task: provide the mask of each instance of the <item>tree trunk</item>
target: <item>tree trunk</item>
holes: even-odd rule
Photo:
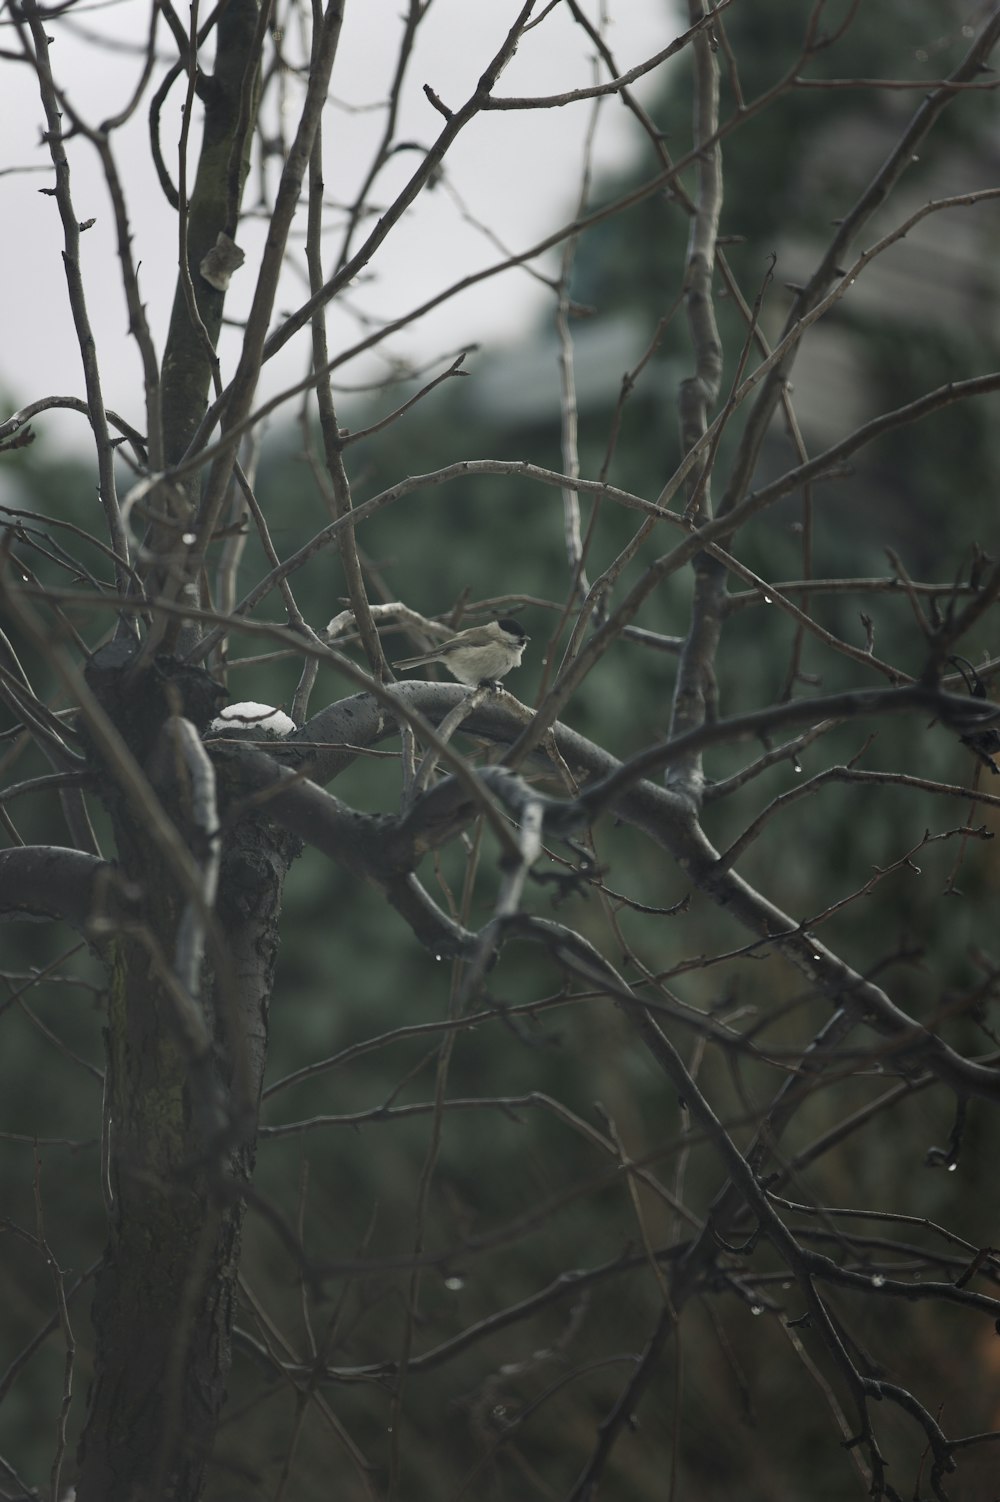
[[[246,1185],[253,1171],[258,1106],[266,1052],[268,1009],[277,949],[277,921],[283,880],[297,847],[290,837],[249,821],[236,826],[226,837],[216,908],[222,963],[206,963],[201,1005],[214,1042],[211,1059],[195,1061],[178,1024],[177,984],[170,969],[182,902],[178,887],[148,831],[109,785],[106,797],[125,874],[142,889],[142,918],[112,944],[107,1050],[109,1238],[94,1301],[95,1371],[88,1416],[79,1451],[77,1502],[195,1502],[201,1493],[227,1381]],[[95,685],[112,716],[135,697],[117,670],[101,678],[99,653]],[[134,749],[155,730],[155,707],[149,697],[122,727]],[[182,829],[184,812],[171,809]]]
[[[236,239],[240,201],[249,165],[249,150],[257,109],[259,54],[259,6],[256,0],[229,0],[219,16],[215,70],[211,75],[199,74],[199,93],[204,109],[204,123],[196,177],[190,193],[187,227],[187,272],[201,327],[193,320],[182,278],[178,280],[164,356],[162,374],[162,411],[166,462],[175,462],[184,454],[205,409],[211,384],[212,360],[222,323],[225,293],[208,282],[201,273],[201,261],[214,246],[220,233]]]

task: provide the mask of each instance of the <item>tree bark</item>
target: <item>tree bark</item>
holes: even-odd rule
[[[203,1010],[213,1044],[210,1057],[194,1057],[178,1011],[177,982],[170,965],[184,898],[157,845],[109,784],[105,793],[124,873],[139,895],[141,917],[111,941],[107,1061],[109,1238],[94,1301],[95,1371],[88,1416],[79,1451],[77,1502],[195,1502],[201,1494],[227,1381],[246,1185],[252,1175],[282,882],[298,847],[293,838],[250,821],[237,825],[225,839],[214,929],[208,944],[201,997],[188,998]],[[122,703],[120,676],[111,673],[100,684],[104,704],[112,713]],[[184,828],[184,809],[171,810]]]
[[[183,283],[178,279],[164,357],[162,395],[166,461],[175,463],[183,455],[205,411],[211,382],[212,358],[221,328],[226,293],[207,282],[200,271],[202,260],[215,245],[220,233],[236,238],[239,205],[247,172],[257,99],[256,75],[259,67],[258,0],[229,0],[219,18],[215,72],[199,77],[199,95],[204,105],[204,127],[196,177],[191,193],[187,226],[187,269],[202,328],[194,323]],[[246,100],[252,104],[250,111],[241,107]]]

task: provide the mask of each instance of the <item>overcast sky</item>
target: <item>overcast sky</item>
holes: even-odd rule
[[[466,221],[453,193],[513,251],[526,247],[573,213],[588,104],[554,110],[486,114],[466,128],[446,159],[447,182],[421,197],[379,255],[375,275],[350,289],[354,315],[396,316],[499,255],[481,231]],[[0,277],[4,308],[0,388],[17,406],[50,392],[83,396],[81,363],[69,314],[56,201],[38,190],[53,180],[47,150],[39,143],[43,116],[32,69],[0,57]],[[383,99],[395,58],[402,0],[349,0],[325,125],[325,177],[328,195],[340,203],[351,199],[382,123],[381,111],[365,109]],[[48,22],[53,68],[72,106],[93,124],[122,109],[135,86],[149,13],[145,0],[83,0],[62,19]],[[128,333],[107,192],[95,150],[79,137],[69,147],[76,217],[96,222],[82,237],[83,271],[108,404],[143,429],[139,359]],[[515,0],[435,0],[422,26],[396,139],[426,146],[442,124],[422,92],[424,83],[453,108],[468,96],[519,7]],[[176,224],[150,167],[145,103],[113,141],[128,200],[141,287],[159,349],[165,332],[177,262]],[[468,344],[518,340],[546,308],[546,294],[524,271],[511,271],[452,301],[416,332],[396,337],[392,352],[422,359]],[[508,95],[550,93],[593,83],[593,49],[561,5],[523,40],[496,92]],[[606,0],[613,15],[607,38],[623,70],[665,46],[678,31],[669,0]],[[634,121],[613,98],[603,106],[595,150],[598,166],[622,165],[640,148]],[[233,282],[226,313],[238,318],[248,305],[261,226],[250,222],[240,228],[248,266]],[[302,335],[268,368],[262,394],[303,377],[308,344]],[[34,425],[49,444],[84,446],[87,438],[84,418],[53,413]],[[380,177],[372,198],[383,206],[411,173],[420,157],[402,150]],[[163,140],[167,158],[175,163],[182,88],[176,87],[165,105]],[[294,253],[277,309],[291,308],[303,297],[302,260]],[[357,339],[359,323],[338,314],[331,322],[331,347]],[[372,363],[343,371],[345,386],[373,378]],[[243,204],[249,209],[257,199],[258,179],[251,177]],[[223,348],[224,374],[231,373],[236,339]],[[289,85],[289,129],[293,128],[298,89]],[[4,52],[16,50],[9,25],[0,36]],[[658,85],[647,81],[637,92],[648,99]],[[193,172],[198,132],[189,155]]]

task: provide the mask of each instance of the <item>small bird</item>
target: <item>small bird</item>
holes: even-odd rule
[[[428,653],[397,661],[394,666],[403,670],[439,662],[445,667],[457,681],[468,686],[487,684],[498,685],[501,678],[520,663],[525,645],[530,639],[516,619],[505,617],[482,626],[469,628],[444,641]]]

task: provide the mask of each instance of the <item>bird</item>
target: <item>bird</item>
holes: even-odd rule
[[[407,669],[438,663],[444,666],[458,682],[468,686],[486,685],[499,686],[499,680],[520,663],[525,645],[530,639],[518,621],[508,616],[481,626],[476,626],[460,632],[444,641],[427,653],[396,661],[393,665],[398,668]]]

